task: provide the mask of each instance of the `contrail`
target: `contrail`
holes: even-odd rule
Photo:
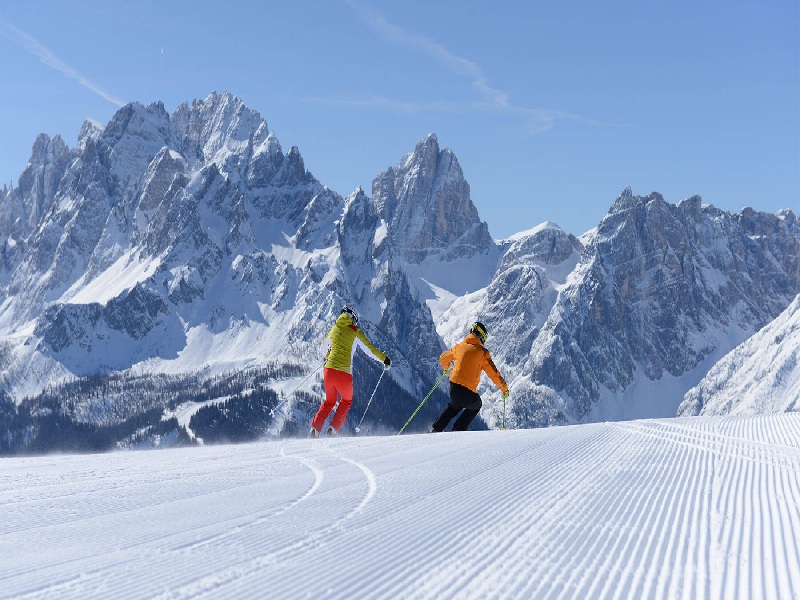
[[[429,55],[449,70],[457,74],[465,76],[472,80],[472,85],[492,106],[504,108],[509,106],[507,94],[490,86],[487,78],[480,67],[472,61],[454,54],[440,43],[423,36],[415,34],[389,22],[383,15],[355,0],[344,0],[359,16],[365,23],[383,38],[389,41],[412,48],[417,51]]]
[[[42,44],[25,32],[10,24],[6,19],[0,23],[0,30],[6,31],[10,39],[21,46],[27,51],[37,57],[47,66],[76,81],[81,85],[97,95],[121,108],[125,102],[108,93],[95,83],[61,60]]]
[[[383,15],[361,0],[341,0],[355,12],[360,19],[384,41],[404,46],[431,57],[449,71],[470,80],[472,86],[478,93],[481,100],[457,105],[450,103],[430,103],[398,102],[375,96],[360,99],[346,98],[307,98],[303,101],[332,104],[384,107],[402,111],[427,110],[466,110],[489,111],[517,118],[523,124],[519,130],[530,136],[539,134],[554,128],[559,121],[573,121],[595,126],[601,124],[591,119],[557,110],[541,108],[527,108],[512,104],[507,93],[491,86],[486,75],[478,64],[454,53],[437,41],[409,31],[391,22]]]

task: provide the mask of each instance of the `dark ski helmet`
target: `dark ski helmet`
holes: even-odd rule
[[[358,314],[353,308],[346,304],[342,309],[341,313],[347,313],[351,318],[353,325],[357,325],[359,318]]]
[[[485,343],[488,336],[487,328],[480,322],[474,322],[471,326],[469,332],[476,334],[481,341],[481,343]]]

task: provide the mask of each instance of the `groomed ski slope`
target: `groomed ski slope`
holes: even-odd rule
[[[0,459],[0,598],[81,598],[797,598],[800,594],[800,413],[758,417],[710,417],[606,423],[546,429],[262,442],[254,444],[96,455]]]

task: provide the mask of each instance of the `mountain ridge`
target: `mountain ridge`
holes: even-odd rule
[[[656,193],[641,198],[626,188],[596,229],[580,238],[546,223],[502,241],[493,240],[470,198],[468,185],[455,154],[430,133],[409,154],[374,178],[370,197],[360,188],[344,198],[314,178],[294,145],[286,154],[263,118],[231,94],[212,93],[204,100],[181,104],[170,116],[161,103],[125,105],[106,126],[85,122],[75,150],[41,135],[19,186],[0,198],[0,239],[6,240],[0,256],[0,387],[17,402],[59,382],[106,373],[220,374],[279,361],[314,369],[315,346],[344,302],[357,304],[369,336],[392,355],[394,367],[385,381],[389,396],[375,405],[380,415],[366,425],[386,428],[401,422],[439,376],[438,353],[462,337],[469,322],[479,319],[489,326],[492,353],[513,389],[508,403],[500,402],[485,382],[483,420],[487,425],[540,426],[602,419],[605,415],[664,416],[705,373],[698,373],[779,314],[800,289],[800,222],[790,210],[771,215],[746,209],[734,215],[703,204],[698,195],[673,205]],[[657,406],[638,397],[640,389],[667,381],[670,392]],[[290,400],[287,427],[305,419],[304,408]],[[420,416],[427,418],[446,402],[444,391],[436,394]],[[356,368],[370,370],[357,358]]]
[[[778,317],[735,348],[713,366],[698,385],[687,392],[678,410],[680,416],[710,416],[736,414],[761,414],[800,411],[800,294]]]

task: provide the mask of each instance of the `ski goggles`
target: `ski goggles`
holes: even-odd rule
[[[487,338],[488,338],[488,334],[484,328],[480,324],[476,323],[471,327],[471,331],[477,335],[481,341],[481,343],[485,343]]]

